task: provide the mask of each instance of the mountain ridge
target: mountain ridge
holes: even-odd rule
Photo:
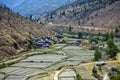
[[[26,0],[0,0],[0,3],[3,5],[5,5],[11,9],[12,9],[19,5]]]
[[[95,0],[78,0],[68,5],[63,6],[57,9],[51,14],[47,16],[40,20],[40,22],[52,22],[53,24],[74,25],[88,26],[105,27],[103,26],[107,27],[112,26],[117,27],[115,26],[120,26],[119,23],[120,25],[119,18],[119,11],[120,13],[119,8],[120,0],[99,0],[101,1]],[[111,19],[108,19],[113,17],[117,17],[114,19],[117,19],[116,22],[113,18],[113,22],[114,22],[114,20],[116,24],[113,25],[109,24],[109,20]],[[101,18],[96,17],[98,14],[102,14],[98,16],[102,16],[102,17]],[[108,12],[107,11],[108,7],[110,9],[108,10],[113,9],[113,12],[112,10]],[[103,14],[103,11],[105,15],[101,15]],[[100,23],[100,25],[98,21],[102,22]],[[104,22],[104,21],[108,23],[107,24],[105,23]],[[92,20],[94,17],[94,21]],[[103,16],[105,16],[107,17],[103,17]],[[95,22],[96,21],[98,22]]]
[[[16,12],[17,12],[21,15],[25,17],[28,17],[32,15],[33,20],[34,19],[38,19],[41,18],[46,15],[50,13],[59,7],[63,5],[68,4],[75,1],[76,0],[51,0],[53,1],[49,0],[27,0],[29,1],[23,0],[22,1],[16,0],[11,1],[5,0],[1,0],[0,3],[5,4],[7,7],[12,8],[13,11]],[[12,3],[14,4],[11,4]],[[20,5],[17,5],[18,4]]]

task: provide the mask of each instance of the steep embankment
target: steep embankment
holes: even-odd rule
[[[41,22],[43,21],[52,22],[56,24],[60,24],[65,25],[63,24],[76,25],[90,26],[105,27],[103,26],[108,27],[110,26],[117,27],[115,26],[119,27],[120,25],[120,14],[119,16],[120,10],[120,0],[78,0],[73,3],[72,4],[63,6],[59,8],[50,15],[46,16],[45,18],[41,20]]]
[[[31,48],[29,38],[32,37],[36,36],[39,37],[45,35],[49,35],[47,34],[51,35],[52,32],[46,29],[45,28],[45,27],[38,26],[40,25],[36,23],[22,17],[17,14],[12,13],[9,9],[6,9],[2,7],[0,7],[0,60],[2,60],[6,58],[8,58],[12,56],[14,56],[18,54],[22,51],[27,50]]]

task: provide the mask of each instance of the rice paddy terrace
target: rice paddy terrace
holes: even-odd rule
[[[78,46],[75,46],[63,44],[57,44],[51,47],[55,49],[55,53],[53,53],[41,54],[41,51],[39,55],[39,51],[37,52],[38,54],[27,57],[19,61],[19,62],[9,66],[10,67],[2,68],[0,71],[0,80],[53,80],[55,75],[56,71],[58,71],[62,68],[67,67],[65,66],[70,67],[77,66],[82,63],[86,63],[91,61],[91,60],[94,56],[94,51],[90,50],[85,50]],[[57,79],[60,80],[77,80],[75,79],[76,75],[76,71],[72,69],[64,69],[63,71],[58,74]],[[89,76],[91,76],[90,74]],[[85,69],[84,70],[85,72]],[[93,77],[92,78],[93,80]]]

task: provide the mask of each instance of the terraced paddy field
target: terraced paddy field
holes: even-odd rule
[[[56,44],[53,46],[55,49],[59,49],[67,45],[68,44]]]
[[[72,69],[67,69],[61,73],[58,77],[59,80],[76,80],[76,74],[74,70]]]
[[[39,55],[31,56],[23,60],[22,60],[18,63],[11,65],[11,66],[0,70],[0,73],[4,73],[6,75],[1,74],[1,77],[4,77],[5,75],[5,80],[26,80],[26,79],[35,75],[44,74],[45,74],[49,73],[45,70],[43,69],[46,68],[51,65],[54,64],[54,63],[59,61],[65,58],[66,58],[66,56],[53,54],[42,54],[44,55]]]
[[[81,76],[83,80],[97,80],[92,74],[92,70],[94,63],[88,63],[75,67],[76,73],[80,75]]]
[[[2,80],[5,76],[5,74],[4,73],[0,73],[0,80]]]
[[[82,48],[78,46],[66,46],[66,44],[58,44],[54,46],[55,48],[60,46],[61,50],[58,50],[63,52],[64,53],[58,54],[54,53],[40,54],[34,55],[27,57],[24,59],[8,67],[4,68],[0,70],[0,80],[43,80],[41,79],[46,80],[48,79],[49,80],[47,76],[46,78],[45,76],[38,79],[38,78],[31,79],[33,78],[31,77],[44,75],[48,75],[50,74],[49,72],[58,70],[62,68],[62,67],[69,66],[76,66],[84,62],[90,62],[94,55],[94,51],[80,49]],[[60,80],[74,80],[73,76],[71,79],[71,77],[67,78],[63,77],[64,78],[60,78]],[[70,72],[69,71],[68,69],[67,72],[65,70],[65,74]],[[70,71],[71,73],[75,73],[71,70]],[[64,76],[64,73],[63,74]],[[74,75],[75,77],[75,74]]]
[[[120,41],[119,43],[115,43],[115,44],[120,51]]]

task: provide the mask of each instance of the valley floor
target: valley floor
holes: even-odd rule
[[[40,49],[30,52],[28,52],[25,56],[24,54],[21,58],[17,58],[19,59],[17,63],[14,64],[0,70],[0,80],[76,80],[76,77],[78,73],[82,78],[84,80],[98,80],[93,76],[92,71],[94,64],[92,61],[93,60],[95,51],[93,50],[86,50],[81,46],[72,45],[62,44],[56,44],[51,47],[47,49],[43,49],[39,50]],[[116,66],[120,64],[120,60],[116,60],[118,61],[107,61],[107,66],[111,67],[112,66]],[[17,59],[9,61],[9,62],[14,61]]]

